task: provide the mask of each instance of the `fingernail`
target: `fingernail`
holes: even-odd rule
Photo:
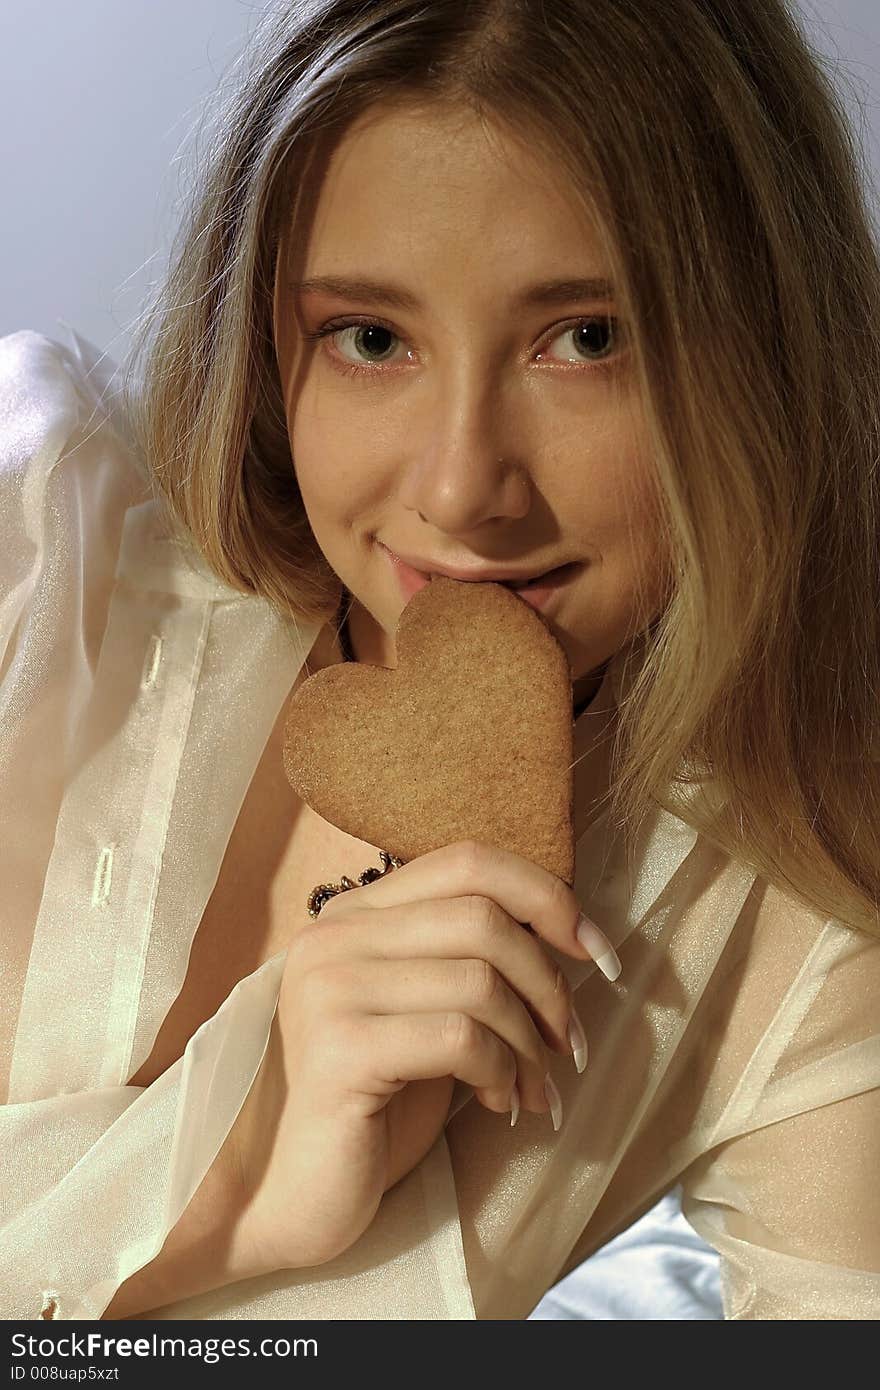
[[[568,1025],[568,1038],[577,1072],[582,1073],[586,1067],[588,1054],[588,1046],[586,1037],[576,1011],[572,1009]]]
[[[611,981],[616,980],[621,972],[620,961],[613,947],[607,938],[590,919],[581,913],[576,929],[576,936],[580,943],[595,962],[604,975]]]
[[[562,1099],[548,1071],[544,1083],[544,1093],[550,1109],[554,1131],[558,1131],[562,1123]]]
[[[519,1116],[520,1104],[518,1088],[514,1086],[510,1096],[510,1109],[511,1113],[510,1128],[515,1125]]]

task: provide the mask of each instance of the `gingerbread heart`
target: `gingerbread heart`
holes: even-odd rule
[[[395,634],[396,670],[352,661],[328,666],[308,678],[292,696],[284,733],[283,768],[295,792],[322,817],[346,833],[408,861],[441,846],[471,837],[526,857],[574,885],[572,675],[567,656],[541,615],[499,583],[464,583],[443,576],[416,593],[404,608]]]

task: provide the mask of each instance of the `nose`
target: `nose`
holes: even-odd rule
[[[471,361],[456,382],[439,387],[413,434],[400,485],[401,502],[439,531],[464,535],[488,521],[501,518],[516,520],[526,515],[531,504],[531,483],[528,466],[512,434],[512,420],[491,384],[475,382],[476,369]]]

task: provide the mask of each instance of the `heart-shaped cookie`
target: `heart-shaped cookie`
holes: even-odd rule
[[[296,793],[323,818],[346,833],[408,861],[441,846],[471,837],[513,851],[574,884],[572,677],[567,656],[541,615],[500,584],[462,582],[442,577],[415,593],[403,610],[395,635],[396,669],[348,661],[326,667],[308,678],[291,698],[285,728],[283,758],[285,773]]]

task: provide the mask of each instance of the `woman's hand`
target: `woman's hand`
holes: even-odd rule
[[[581,960],[589,954],[575,934],[581,911],[572,889],[562,880],[518,855],[475,841],[462,841],[425,854],[367,885],[338,894],[325,905],[319,919],[296,933],[289,948],[266,1054],[230,1137],[244,1189],[243,1227],[262,1268],[270,1270],[321,1265],[349,1247],[371,1223],[384,1192],[419,1163],[443,1129],[456,1077],[470,1085],[485,1108],[504,1114],[517,1102],[539,1114],[550,1109],[544,1090],[550,1050],[570,1056],[571,991],[565,978],[538,938]],[[592,926],[588,938],[594,956],[612,948]]]

